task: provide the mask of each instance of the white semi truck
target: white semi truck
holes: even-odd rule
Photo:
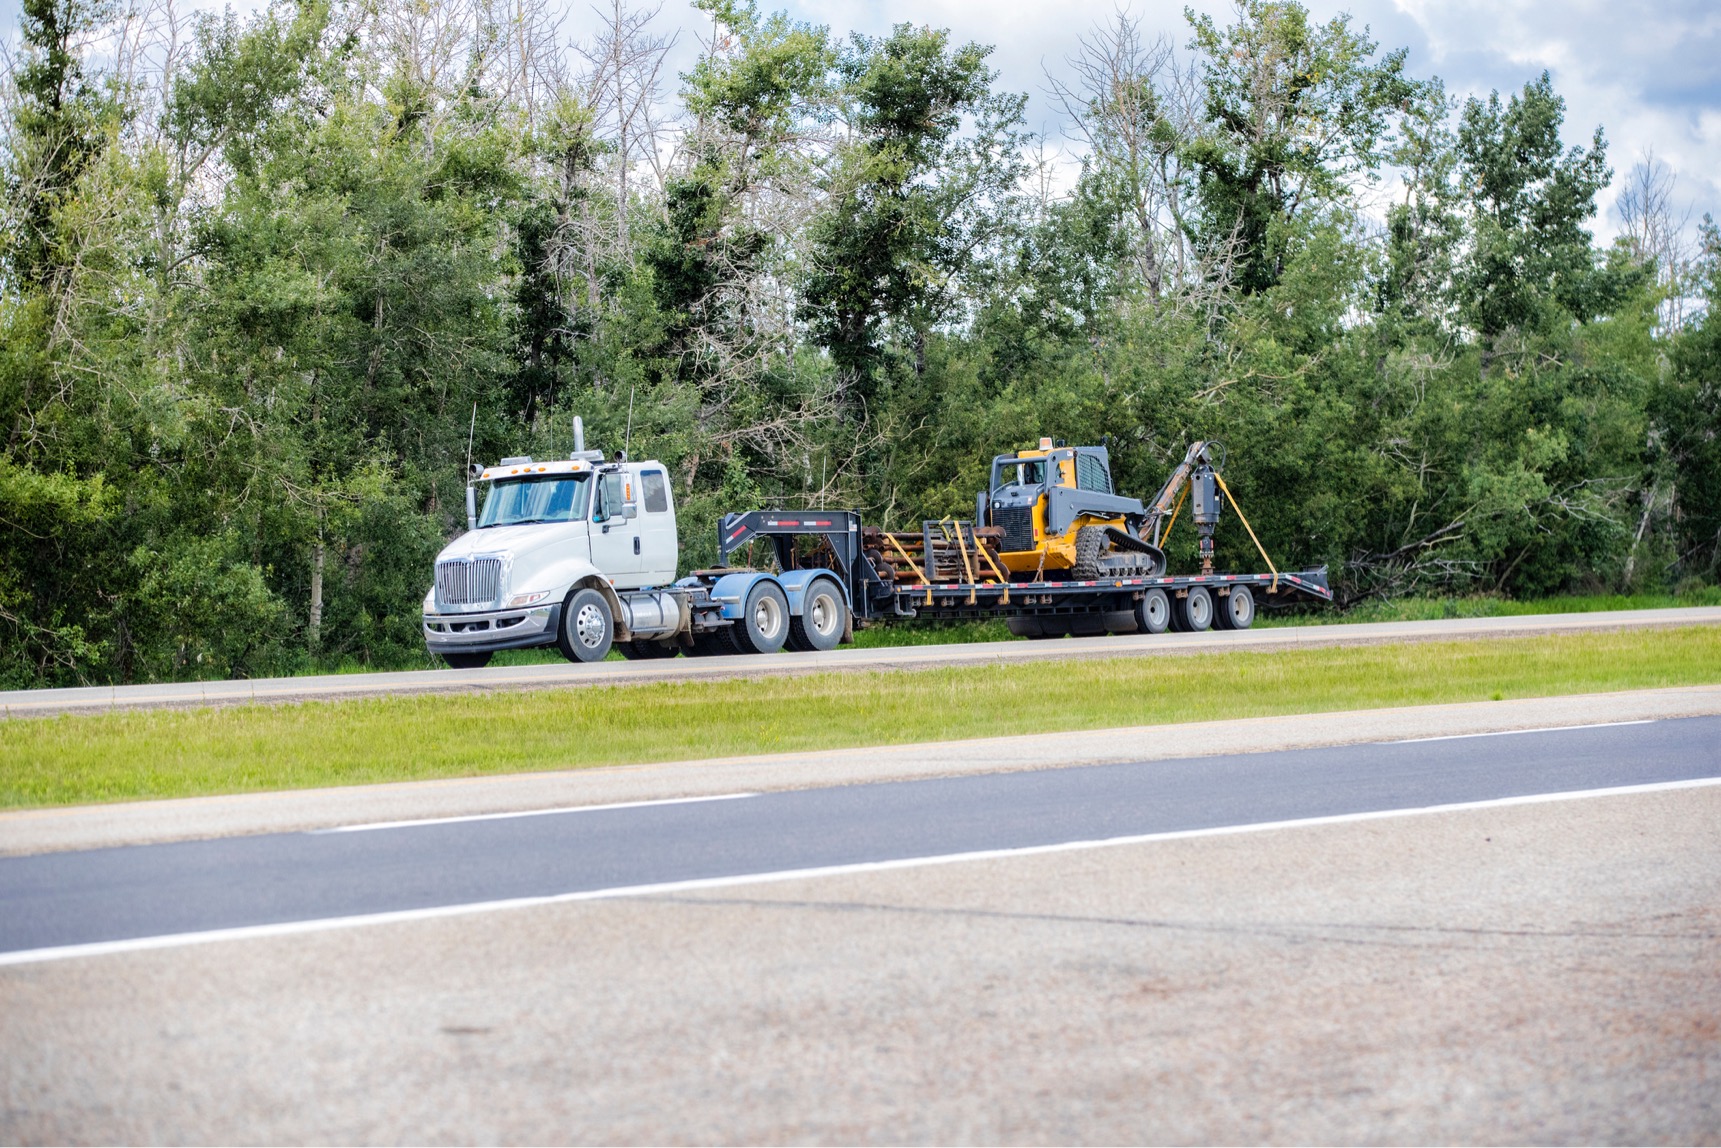
[[[601,661],[614,647],[630,658],[774,652],[784,647],[827,651],[853,635],[844,581],[831,569],[701,571],[677,581],[678,536],[671,484],[663,464],[585,450],[582,422],[575,418],[575,450],[567,459],[506,458],[494,466],[474,468],[467,490],[468,530],[438,555],[433,585],[423,601],[423,630],[429,651],[456,668],[482,667],[499,650],[555,646],[571,661]]]
[[[717,525],[718,566],[677,578],[678,533],[668,474],[663,464],[585,450],[581,421],[575,418],[575,452],[567,459],[510,458],[474,471],[467,493],[468,531],[441,552],[422,609],[427,648],[456,668],[480,667],[498,650],[555,646],[571,661],[600,661],[613,647],[629,658],[829,650],[852,638],[854,626],[880,620],[1003,618],[1014,633],[1028,637],[1247,628],[1258,603],[1331,602],[1325,569],[1224,574],[1211,569],[1211,537],[1224,491],[1216,477],[1203,486],[1188,482],[1209,443],[1198,443],[1154,506],[1168,532],[1178,517],[1172,494],[1194,488],[1192,517],[1201,536],[1202,572],[1168,575],[1159,560],[1146,568],[1007,569],[1015,551],[1039,547],[1071,524],[1049,520],[1053,496],[1083,491],[1081,462],[1105,461],[1100,448],[1068,448],[1045,439],[1034,460],[1043,460],[1026,510],[1011,501],[1023,492],[1022,458],[1004,455],[994,462],[994,488],[977,499],[981,522],[925,520],[919,532],[887,532],[863,526],[857,510],[772,509],[725,513]],[[728,565],[732,555],[761,545],[772,569]],[[1110,492],[1109,471],[1089,486]],[[1016,466],[1015,477],[998,478],[1001,467]]]

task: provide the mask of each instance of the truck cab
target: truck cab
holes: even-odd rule
[[[656,590],[675,581],[678,546],[673,498],[665,468],[656,461],[605,460],[596,452],[577,451],[574,458],[553,460],[513,457],[474,473],[469,501],[469,531],[449,544],[436,559],[434,583],[423,602],[423,626],[428,649],[455,667],[481,666],[498,650],[556,645],[566,638],[563,614],[584,588],[607,606],[609,634],[659,631],[675,612]]]
[[[850,592],[844,573],[825,567],[802,568],[791,556],[778,571],[722,566],[677,579],[679,540],[670,478],[664,464],[585,450],[583,420],[574,418],[574,451],[565,459],[506,458],[492,467],[468,467],[467,532],[448,544],[436,559],[433,583],[422,603],[422,628],[428,651],[458,670],[482,667],[500,650],[554,646],[572,662],[604,660],[613,647],[628,659],[720,654],[770,654],[779,650],[824,651],[852,638]],[[719,530],[719,547],[726,560],[738,539],[727,520]],[[848,515],[842,521],[850,533],[860,528]]]

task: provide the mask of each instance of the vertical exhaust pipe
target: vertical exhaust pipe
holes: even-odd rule
[[[475,530],[477,526],[476,517],[476,510],[475,487],[469,483],[466,489],[466,507],[468,530]]]
[[[573,419],[574,453],[577,457],[585,451],[583,420],[576,414]]]

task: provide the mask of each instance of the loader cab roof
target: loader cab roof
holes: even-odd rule
[[[1110,475],[1109,452],[1105,446],[1053,446],[1050,439],[1042,439],[1039,447],[1020,450],[994,457],[991,488],[997,490],[1005,486],[1039,486],[1045,484],[1048,464],[1052,467],[1056,485],[1111,494],[1115,492]]]

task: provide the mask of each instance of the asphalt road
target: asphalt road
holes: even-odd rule
[[[692,888],[956,857],[975,858],[1028,850],[1565,793],[1721,778],[1721,718],[1707,717],[1158,762],[1069,768],[629,805],[165,844],[0,859],[0,964],[81,955],[145,940],[280,926],[300,927],[537,901]]]
[[[653,682],[989,664],[1047,659],[1169,655],[1240,649],[1262,650],[1415,641],[1513,637],[1572,632],[1721,624],[1721,607],[1686,608],[1404,622],[1289,626],[1193,634],[1129,635],[1055,640],[841,649],[824,653],[781,653],[770,655],[499,667],[476,670],[438,670],[35,690],[0,691],[0,718],[121,709],[318,700],[387,695],[581,687]]]

